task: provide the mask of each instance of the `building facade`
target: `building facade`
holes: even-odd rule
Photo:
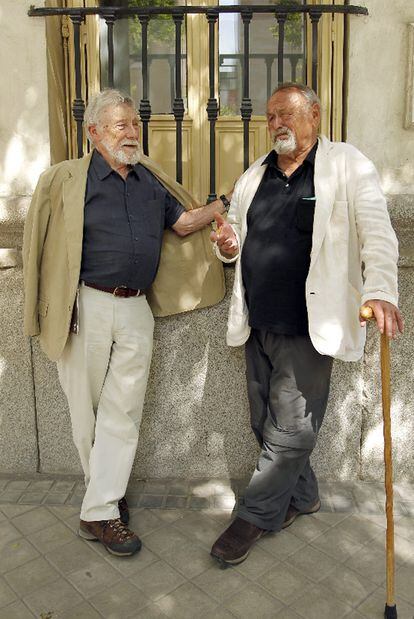
[[[24,218],[39,174],[55,159],[64,158],[64,140],[72,140],[64,99],[52,96],[50,69],[50,35],[47,41],[45,17],[28,17],[29,0],[4,0],[0,9],[0,23],[4,35],[0,41],[4,87],[0,93],[1,132],[0,137],[1,175],[0,184],[0,319],[2,336],[0,354],[0,472],[81,474],[80,464],[72,442],[69,416],[54,365],[46,359],[35,340],[31,342],[22,336],[22,311],[23,297],[21,251]],[[319,63],[321,99],[341,116],[332,123],[325,118],[325,129],[335,133],[346,127],[346,139],[373,160],[377,166],[400,243],[400,277],[401,307],[406,319],[406,334],[392,344],[392,407],[395,478],[414,480],[414,403],[412,391],[414,337],[412,315],[414,251],[414,71],[413,52],[414,8],[404,0],[364,0],[361,4],[368,9],[368,16],[352,16],[350,20],[345,66],[346,96],[338,106],[332,83],[329,97],[324,92],[324,56]],[[134,473],[139,478],[170,477],[244,477],[251,470],[256,458],[256,446],[249,430],[243,349],[229,349],[225,343],[228,298],[213,308],[156,320],[154,355]],[[353,364],[335,363],[329,407],[313,459],[316,471],[325,479],[382,479],[382,431],[379,364],[379,338],[371,327],[363,361]],[[199,58],[203,70],[191,71],[192,58],[187,67],[185,89],[187,117],[183,121],[183,182],[204,202],[210,189],[208,161],[208,120],[204,109],[209,95],[208,68]],[[235,69],[241,40],[237,27],[232,23],[235,45],[223,49],[223,66],[231,69],[222,72],[222,113],[217,123],[217,193],[226,189],[242,165],[242,121],[233,113],[240,101],[240,73]],[[167,118],[155,107],[150,132],[150,152],[174,176],[175,156],[174,118]],[[253,106],[249,148],[250,162],[269,148],[259,95]],[[189,29],[185,49],[187,55],[208,54],[208,44],[192,40],[198,31]],[[305,37],[301,43],[289,43],[288,52],[297,53],[307,44]],[[159,98],[169,101],[172,88],[164,85]],[[255,94],[260,90],[256,70],[251,87]],[[226,268],[226,282],[231,290],[232,268]],[[265,55],[269,52],[263,42],[254,53]],[[136,62],[130,61],[129,80],[137,70]],[[332,30],[329,37],[342,37],[341,30]],[[166,53],[165,48],[155,48],[154,54]],[[286,79],[292,77],[287,64]],[[196,155],[199,163],[191,168]],[[266,95],[262,74],[261,88]],[[231,160],[227,153],[237,153]]]

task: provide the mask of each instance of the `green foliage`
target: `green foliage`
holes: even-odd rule
[[[236,108],[236,105],[231,106],[229,105],[222,105],[221,103],[220,108],[220,116],[233,116],[237,114],[238,112]]]
[[[289,14],[285,23],[285,41],[289,42],[295,47],[302,47],[302,27],[303,13],[292,13],[294,14]],[[301,6],[304,4],[299,0],[274,0],[275,5]],[[275,38],[278,38],[278,25],[276,24],[268,29]]]
[[[152,42],[173,42],[175,29],[174,23],[171,15],[159,15],[150,18],[148,29],[148,43],[150,48]],[[140,54],[142,42],[141,35],[141,27],[138,16],[129,19],[129,24],[130,54]],[[147,7],[166,6],[171,7],[176,5],[175,0],[128,0],[128,7]]]

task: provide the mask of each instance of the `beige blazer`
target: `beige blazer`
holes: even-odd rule
[[[91,154],[80,159],[65,161],[52,167],[41,175],[32,199],[25,225],[23,245],[23,262],[25,297],[24,316],[24,333],[30,336],[39,335],[42,348],[51,360],[58,360],[67,341],[79,278],[81,263],[86,183]],[[180,237],[170,230],[165,230],[158,273],[147,297],[155,316],[164,316],[210,306],[220,301],[225,293],[223,269],[212,250],[209,235],[210,229],[207,227],[186,237]],[[177,183],[171,179],[152,161],[143,156],[142,163],[150,169],[187,210],[198,206],[192,197]]]
[[[379,299],[398,304],[397,275],[398,243],[390,222],[386,203],[374,165],[360,152],[350,144],[332,142],[321,136],[316,154],[314,180],[316,201],[310,266],[306,284],[306,298],[310,336],[314,346],[320,353],[347,361],[356,361],[362,356],[365,340],[365,330],[359,325],[359,307],[369,299]],[[247,234],[247,213],[267,166],[261,164],[266,157],[260,157],[240,178],[236,184],[228,217],[238,237],[241,250]],[[243,345],[251,333],[239,258],[226,260],[217,252],[224,262],[236,261],[235,278],[228,320],[227,343],[231,346]]]

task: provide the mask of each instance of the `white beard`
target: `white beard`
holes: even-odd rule
[[[126,153],[120,148],[117,150],[115,150],[102,140],[102,144],[116,163],[127,165],[135,165],[140,161],[142,153],[142,149],[139,143],[133,144],[136,146],[136,150],[130,154]],[[126,141],[124,145],[131,142]]]
[[[296,150],[297,146],[297,142],[295,137],[292,131],[288,128],[283,128],[283,132],[279,129],[279,135],[273,133],[272,136],[273,148],[278,155],[291,153]],[[279,137],[282,133],[287,134],[288,138],[286,139],[282,139]]]

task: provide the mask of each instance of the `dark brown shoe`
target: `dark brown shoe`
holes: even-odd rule
[[[260,528],[238,517],[236,517],[232,523],[217,540],[213,546],[210,553],[214,558],[218,560],[222,567],[238,564],[246,559],[254,543],[264,535],[267,531]]]
[[[125,525],[128,525],[130,517],[128,505],[125,496],[118,501],[118,506],[120,514],[120,518],[121,522]]]
[[[289,506],[285,519],[282,525],[282,529],[286,528],[292,524],[298,516],[312,514],[318,512],[321,506],[320,500],[319,499],[314,503],[315,504],[306,510],[302,511],[297,509],[292,505]]]
[[[86,521],[80,520],[79,535],[84,539],[91,541],[100,541],[104,546],[108,552],[117,556],[130,556],[140,550],[141,546],[141,542],[138,537],[121,522],[120,519],[110,519],[112,520],[94,521]]]

